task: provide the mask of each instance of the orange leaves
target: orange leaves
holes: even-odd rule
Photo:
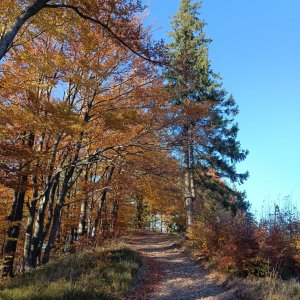
[[[257,224],[252,220],[246,214],[239,212],[234,216],[231,212],[222,210],[210,212],[209,215],[206,210],[191,229],[189,236],[194,243],[198,246],[198,253],[206,256],[213,261],[220,270],[228,272],[233,272],[239,275],[267,276],[271,271],[283,276],[293,276],[300,266],[298,242],[300,233],[299,228],[299,223],[290,216],[286,218],[281,214],[282,218],[277,217],[264,220]]]
[[[3,36],[5,32],[9,29],[12,24],[14,19],[21,13],[22,9],[21,4],[13,0],[4,0],[0,2],[0,36]]]
[[[191,230],[189,235],[199,246],[199,252],[205,255],[211,259],[216,263],[218,268],[224,271],[234,272],[244,276],[248,271],[248,264],[258,255],[258,245],[254,236],[255,226],[248,220],[246,215],[242,213],[238,213],[235,217],[230,212],[220,211],[211,213],[211,216],[207,216],[207,219],[197,221],[195,225]]]
[[[140,1],[106,0],[79,1],[67,0],[63,5],[73,5],[77,7],[44,8],[19,32],[17,42],[1,65],[0,88],[0,183],[16,191],[22,190],[28,206],[25,215],[28,219],[26,233],[25,253],[38,251],[39,246],[49,242],[47,252],[58,238],[60,247],[71,233],[74,237],[75,228],[81,222],[83,234],[87,232],[91,238],[97,217],[103,234],[108,231],[121,230],[130,225],[135,217],[134,199],[142,192],[148,197],[149,205],[172,213],[183,209],[179,202],[174,200],[174,194],[180,192],[176,182],[178,163],[161,150],[160,137],[161,129],[164,125],[168,98],[156,67],[140,57],[150,54],[157,57],[160,53],[150,46],[150,38],[134,15],[141,10]],[[18,201],[18,218],[22,218],[23,202]],[[32,1],[15,1],[14,7],[21,3],[26,8]],[[110,180],[107,172],[111,169],[116,170]],[[31,242],[34,234],[39,243]],[[21,229],[26,225],[22,220]]]
[[[139,115],[137,111],[132,110],[128,110],[128,111],[121,112],[120,114],[112,113],[104,113],[103,116],[104,121],[104,125],[110,129],[111,129],[123,132],[127,134],[129,134],[130,130],[131,130],[132,126],[137,126],[143,123],[142,117]]]

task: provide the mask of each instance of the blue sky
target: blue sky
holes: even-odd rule
[[[245,189],[252,207],[253,212],[261,213],[262,205],[265,209],[274,201],[279,201],[283,206],[285,196],[290,194],[294,205],[300,207],[300,58],[300,0],[242,0],[203,0],[202,17],[208,24],[206,28],[207,36],[213,39],[210,49],[210,54],[213,70],[222,76],[224,85],[228,92],[233,94],[240,109],[240,113],[237,119],[240,128],[239,139],[243,147],[251,151],[247,160],[239,165],[238,169],[242,171],[248,170],[251,178],[239,189]],[[145,0],[149,7],[148,11],[147,22],[152,23],[156,29],[154,33],[154,38],[167,38],[167,33],[171,28],[169,23],[170,16],[177,12],[180,0]]]

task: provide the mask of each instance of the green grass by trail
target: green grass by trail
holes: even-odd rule
[[[137,253],[130,249],[119,246],[114,246],[68,255],[52,261],[48,264],[38,268],[30,273],[14,278],[10,283],[0,290],[0,300],[48,300],[52,299],[77,300],[92,300],[96,299],[109,300],[122,299],[129,294],[134,282],[136,274],[142,263],[140,258]]]

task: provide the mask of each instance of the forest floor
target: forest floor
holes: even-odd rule
[[[142,233],[125,238],[125,243],[129,245],[141,253],[144,261],[144,267],[141,272],[135,293],[132,299],[161,300],[195,299],[218,300],[233,300],[237,299],[233,290],[228,290],[214,279],[209,272],[201,268],[197,262],[190,260],[180,247],[178,240],[173,238],[166,234],[161,234],[149,232]]]
[[[114,242],[100,247],[70,254],[65,254],[57,258],[52,259],[48,264],[41,266],[30,272],[17,276],[9,281],[0,285],[0,300],[97,300],[108,300],[125,299],[130,292],[135,283],[136,276],[142,265],[141,257],[135,252],[122,244]]]

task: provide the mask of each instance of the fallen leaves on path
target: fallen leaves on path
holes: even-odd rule
[[[208,272],[200,267],[196,262],[192,261],[179,249],[177,241],[166,234],[159,234],[149,232],[137,235],[126,238],[126,243],[137,250],[143,255],[144,261],[144,268],[139,280],[137,289],[132,299],[145,300],[180,300],[178,299],[191,300],[201,299],[210,300],[235,300],[236,298],[233,291],[229,291],[224,287],[210,277]]]

